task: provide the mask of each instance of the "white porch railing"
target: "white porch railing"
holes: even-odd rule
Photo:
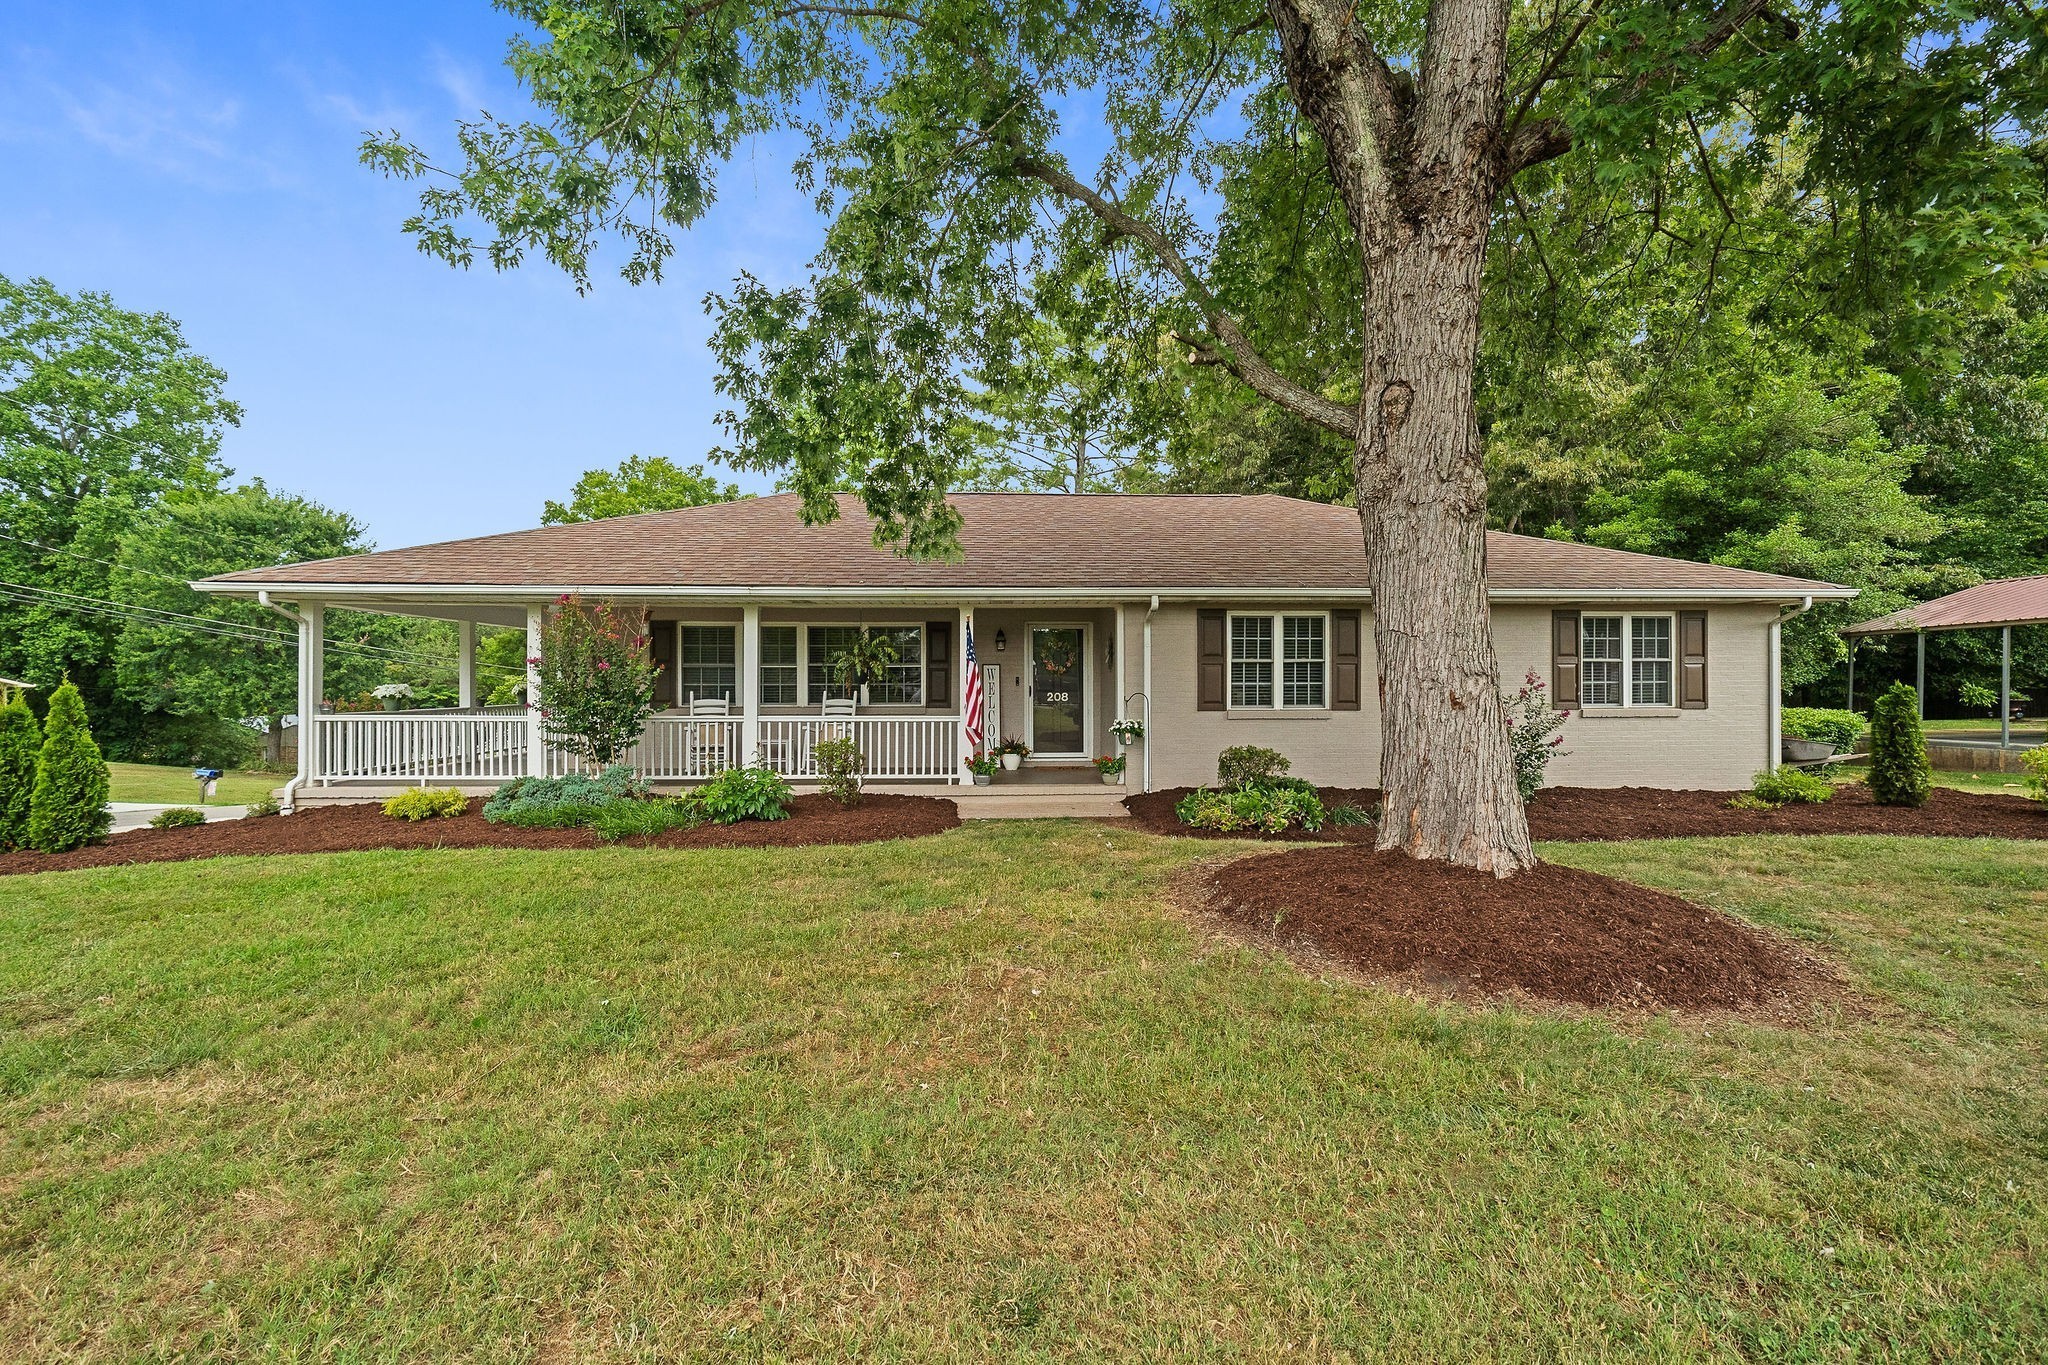
[[[740,718],[700,718],[657,716],[650,720],[638,743],[620,760],[651,781],[701,780],[744,763],[744,721]],[[550,748],[548,755],[549,776],[560,776],[572,772],[593,771],[596,766],[560,749]]]
[[[816,778],[815,747],[822,739],[853,738],[865,759],[864,776],[885,779],[953,779],[959,771],[959,718],[948,717],[858,717],[850,719],[792,718],[762,718],[762,761],[787,776],[799,779]]]
[[[316,716],[313,781],[507,780],[528,774],[528,717],[522,708],[502,708],[484,712],[352,713]],[[827,720],[819,717],[764,717],[759,719],[760,762],[795,780],[816,778],[815,747],[826,738],[852,737],[864,755],[864,776],[887,780],[954,780],[959,772],[959,717],[893,716]],[[746,719],[656,716],[623,760],[650,781],[699,781],[746,762]],[[545,771],[554,777],[592,766],[563,750],[549,747]]]
[[[430,779],[507,780],[525,773],[527,733],[524,714],[439,713],[355,713],[316,716],[315,778],[408,781]]]

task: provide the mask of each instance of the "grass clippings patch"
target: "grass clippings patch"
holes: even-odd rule
[[[1548,864],[1507,880],[1445,864],[1349,847],[1327,847],[1251,857],[1224,865],[1207,876],[1207,907],[1262,939],[1307,949],[1373,977],[1406,979],[1433,994],[1530,997],[1596,1008],[1733,1012],[1783,1019],[1804,1018],[1812,1001],[1832,993],[1832,975],[1796,950],[1738,920],[1673,896],[1599,874]]]
[[[573,849],[604,846],[595,832],[587,829],[534,829],[486,822],[478,799],[463,816],[412,822],[386,817],[376,803],[309,808],[289,816],[249,818],[174,829],[145,829],[114,835],[104,843],[56,855],[22,851],[0,855],[0,875],[232,856],[425,848],[488,848]],[[792,847],[822,844],[849,844],[936,834],[959,825],[958,809],[951,800],[905,795],[868,795],[853,809],[844,809],[821,794],[797,795],[786,820],[702,826],[622,841],[635,847]]]

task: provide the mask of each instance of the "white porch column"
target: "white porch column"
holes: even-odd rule
[[[1782,659],[1781,648],[1782,622],[1774,618],[1768,633],[1767,686],[1767,751],[1764,771],[1777,772],[1782,756],[1781,725],[1781,695]]]
[[[307,785],[323,779],[320,749],[321,735],[318,720],[324,689],[324,603],[301,603],[298,608],[303,621],[300,646],[298,772]]]
[[[2011,683],[2012,625],[2005,625],[2002,630],[2001,679],[1999,694],[2001,750],[2011,748]]]
[[[476,688],[476,657],[478,628],[474,621],[459,622],[458,665],[458,707],[465,711],[474,709],[477,703]]]
[[[741,749],[748,765],[761,762],[760,674],[760,609],[758,604],[748,603],[743,608],[739,676],[743,728]]]
[[[540,675],[537,661],[541,652],[541,631],[544,607],[531,604],[526,612],[526,633],[527,775],[545,777],[547,769],[546,743],[539,706],[540,696]]]
[[[962,605],[957,608],[956,677],[952,684],[957,690],[958,703],[954,709],[960,718],[956,729],[957,763],[953,780],[955,784],[972,785],[973,775],[968,765],[976,747],[969,741],[966,730],[967,645],[973,626],[973,611],[970,606]],[[984,717],[986,713],[986,704],[984,700]]]

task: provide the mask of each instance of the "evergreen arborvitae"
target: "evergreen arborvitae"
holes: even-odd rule
[[[51,696],[30,806],[27,846],[49,853],[68,851],[103,838],[110,828],[108,769],[91,734],[81,696],[75,686],[68,681]]]
[[[1869,785],[1874,799],[1880,804],[1918,807],[1926,802],[1932,784],[1931,767],[1923,736],[1917,691],[1910,683],[1896,683],[1876,700],[1873,712]]]
[[[29,813],[42,739],[41,728],[25,701],[18,698],[0,707],[0,852],[26,846]]]

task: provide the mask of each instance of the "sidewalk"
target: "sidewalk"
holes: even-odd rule
[[[147,827],[154,816],[163,811],[176,808],[194,808],[204,810],[208,823],[244,818],[247,808],[239,805],[193,806],[189,803],[157,804],[122,802],[110,802],[109,807],[113,817],[112,832],[117,833]]]

